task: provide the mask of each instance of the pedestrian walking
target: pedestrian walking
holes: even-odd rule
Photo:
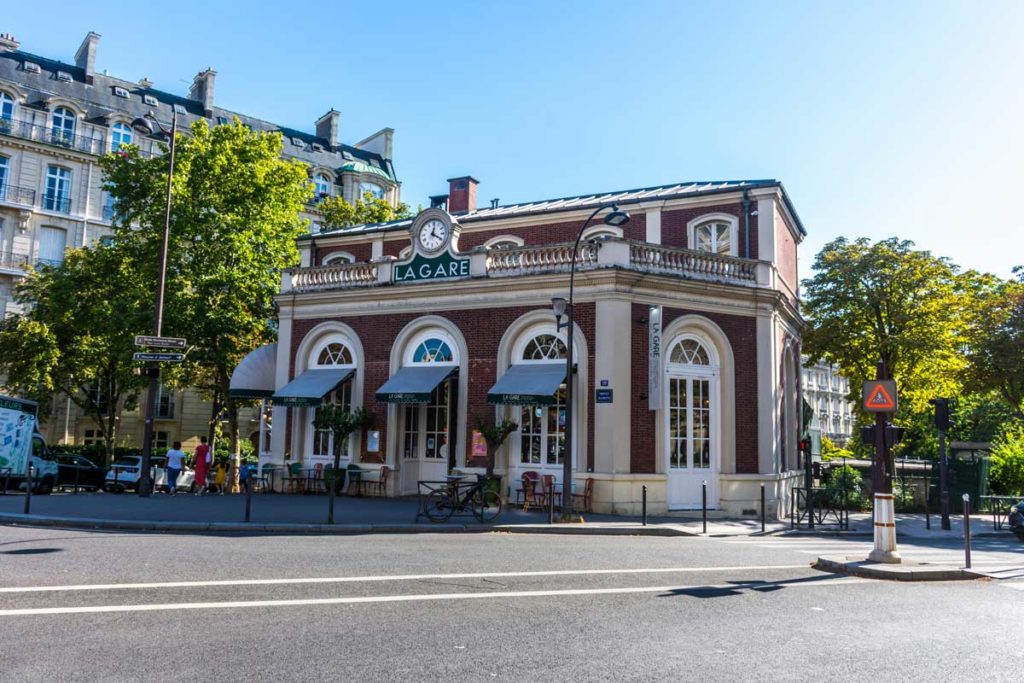
[[[214,485],[217,493],[221,495],[223,494],[227,475],[227,471],[223,462],[217,465],[215,474]]]
[[[172,448],[168,450],[166,455],[167,461],[167,466],[166,470],[168,493],[172,495],[176,493],[177,479],[183,468],[186,456],[182,450],[180,441],[175,441]]]
[[[212,459],[212,454],[210,450],[206,436],[201,436],[200,443],[195,449],[194,462],[196,489],[196,495],[201,495],[207,490],[207,480]]]
[[[239,468],[239,482],[242,492],[247,492],[250,480],[250,466],[247,461],[243,461]]]

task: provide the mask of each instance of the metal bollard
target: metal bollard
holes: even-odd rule
[[[926,529],[929,530],[931,529],[930,518],[930,512],[928,502],[930,487],[926,481],[924,497],[924,504],[926,519]]]
[[[29,462],[26,480],[26,492],[24,508],[24,514],[30,514],[30,510],[32,490],[32,466]]]
[[[74,494],[77,495],[79,491],[80,475],[81,466],[75,465],[75,483]]]
[[[251,518],[252,486],[251,479],[246,479],[246,490],[245,513],[245,522],[250,522]]]
[[[761,533],[764,534],[766,529],[766,500],[765,487],[764,483],[761,483],[760,488],[760,506],[761,528]]]
[[[554,524],[554,495],[553,490],[548,490],[548,524]]]
[[[971,569],[971,538],[970,515],[970,498],[969,494],[963,493],[964,515],[964,530],[965,552],[965,568]]]
[[[707,531],[707,483],[705,479],[702,484],[702,523],[703,529],[702,533],[706,535]]]
[[[647,526],[647,486],[643,484],[642,489],[642,526]]]

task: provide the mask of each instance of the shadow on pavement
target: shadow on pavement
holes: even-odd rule
[[[681,596],[701,598],[716,598],[742,595],[743,591],[754,591],[760,593],[769,593],[782,590],[788,585],[822,582],[836,579],[834,575],[824,575],[774,581],[753,580],[747,581],[731,581],[724,585],[712,585],[675,589],[658,595],[657,597],[676,597]]]

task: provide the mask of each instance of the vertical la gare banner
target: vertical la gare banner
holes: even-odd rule
[[[394,265],[393,282],[407,282],[469,277],[471,259],[467,257],[459,258],[447,251],[443,251],[435,256],[428,256],[418,253],[407,263]]]

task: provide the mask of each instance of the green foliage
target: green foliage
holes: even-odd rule
[[[1018,267],[1015,271],[1019,277],[1019,281],[999,282],[994,284],[987,282],[985,287],[979,289],[982,296],[977,297],[971,333],[971,344],[968,351],[969,365],[968,377],[970,386],[976,390],[996,392],[1018,419],[1024,420],[1024,269]]]
[[[993,492],[1004,495],[1024,495],[1024,423],[1017,421],[1007,425],[994,441],[991,453],[989,480]]]
[[[475,428],[483,437],[487,446],[487,457],[486,472],[488,476],[493,475],[495,456],[496,452],[510,435],[519,429],[519,424],[512,420],[505,419],[498,423],[478,416],[475,421]]]
[[[960,351],[966,332],[967,283],[959,277],[957,267],[947,260],[913,248],[913,242],[892,238],[872,244],[866,237],[851,242],[842,237],[826,245],[814,260],[814,277],[804,281],[804,310],[814,326],[804,335],[804,349],[813,362],[823,360],[840,365],[856,395],[864,380],[875,378],[876,361],[883,360],[890,375],[899,380],[901,397],[900,414],[926,411],[928,399],[938,395],[954,395],[959,389],[958,377],[966,363]]]
[[[343,406],[335,404],[324,404],[317,408],[312,422],[315,430],[330,430],[334,435],[335,469],[339,466],[341,447],[347,440],[350,435],[359,431],[371,428],[375,421],[375,415],[362,407],[353,410],[349,410]]]
[[[355,225],[379,223],[410,217],[411,213],[406,204],[400,203],[397,207],[393,207],[386,199],[374,197],[372,193],[364,192],[363,197],[352,204],[337,196],[325,198],[317,204],[317,210],[322,214],[324,229],[330,230]]]
[[[826,496],[830,505],[837,507],[845,505],[847,509],[857,510],[864,509],[868,504],[867,498],[864,493],[862,477],[860,471],[848,465],[838,467],[834,467],[829,471],[829,475],[824,487]]]
[[[68,251],[61,265],[27,272],[15,295],[26,312],[6,319],[0,327],[0,373],[5,374],[6,391],[37,399],[45,408],[57,394],[66,394],[93,422],[104,439],[106,455],[113,456],[120,411],[133,408],[144,381],[137,373],[137,365],[132,359],[134,335],[147,331],[152,322],[151,283],[140,277],[138,260],[132,252],[118,243]],[[91,392],[97,388],[105,399],[100,403],[95,402]]]
[[[839,460],[848,459],[852,459],[856,457],[853,452],[845,448],[839,448],[828,436],[821,436],[821,456],[823,461]]]

